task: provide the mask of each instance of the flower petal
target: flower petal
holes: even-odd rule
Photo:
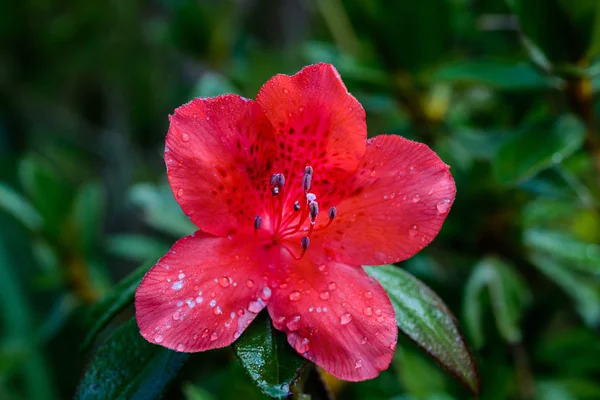
[[[397,328],[393,308],[387,295],[378,282],[367,276],[362,267],[353,267],[334,262],[320,265],[304,259],[292,265],[292,272],[284,283],[273,289],[273,301],[267,306],[275,328],[286,332],[289,343],[295,348],[297,352],[323,368],[329,373],[343,380],[356,381],[374,378],[390,364],[397,342]]]
[[[391,135],[381,135],[369,140],[365,157],[356,176],[341,183],[332,185],[328,192],[320,196],[324,208],[332,206],[337,207],[337,216],[329,228],[315,233],[313,243],[323,246],[327,252],[338,260],[353,265],[378,265],[396,262],[409,258],[429,244],[439,232],[455,198],[456,188],[448,166],[426,145]]]
[[[195,352],[227,346],[235,340],[269,301],[272,293],[261,278],[260,271],[261,249],[235,237],[231,240],[220,238],[197,232],[178,241],[172,248],[146,275],[136,293],[135,299],[136,317],[141,334],[149,341],[178,351]]]
[[[264,206],[269,201],[263,201],[268,192],[268,174],[274,159],[275,144],[271,125],[256,102],[232,94],[213,98],[197,99],[178,108],[170,118],[171,123],[166,140],[165,157],[169,180],[176,199],[185,213],[202,231],[221,236],[245,229],[251,230],[255,216],[261,214]]]
[[[277,143],[277,158],[275,166],[294,185],[294,192],[298,192],[301,187],[300,183],[305,166],[310,165],[315,169],[315,184],[322,180],[330,181],[344,177],[356,170],[365,152],[367,128],[366,130],[365,111],[358,101],[348,92],[335,68],[328,64],[318,64],[305,67],[297,74],[290,76],[280,74],[267,81],[257,95],[257,100],[272,123]]]

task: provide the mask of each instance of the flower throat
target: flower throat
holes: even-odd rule
[[[281,173],[276,173],[271,176],[269,183],[271,193],[270,202],[272,213],[272,245],[281,244],[284,249],[289,252],[292,257],[298,260],[302,258],[306,252],[310,244],[310,238],[313,232],[325,229],[332,223],[337,214],[336,207],[330,207],[328,211],[328,223],[321,227],[315,228],[316,219],[319,213],[319,206],[316,195],[310,192],[314,172],[312,166],[306,166],[304,172],[301,183],[302,190],[294,202],[291,210],[285,210],[284,207],[286,200],[284,195],[285,189],[285,176]],[[308,230],[304,230],[300,240],[300,254],[296,255],[286,244],[290,238],[297,235],[308,220]],[[257,238],[262,224],[262,217],[258,214],[254,220],[254,231]]]

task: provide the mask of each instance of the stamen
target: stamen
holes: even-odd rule
[[[262,219],[260,216],[256,216],[254,222],[254,229],[256,230],[260,229],[261,225]]]
[[[304,236],[301,240],[301,248],[303,253],[306,251],[310,243],[310,239],[308,236]]]
[[[296,201],[293,206],[294,211],[297,212],[299,211],[301,207],[298,201]]]
[[[274,186],[283,187],[285,183],[285,178],[283,174],[281,173],[276,173],[271,176],[269,184],[271,185],[269,186]]]
[[[309,203],[309,211],[310,209],[309,215],[310,221],[314,226],[315,221],[319,211],[318,203],[315,201],[313,201]]]
[[[305,192],[307,192],[311,187],[312,177],[313,173],[313,169],[310,165],[305,168],[305,172],[302,181],[302,187]]]
[[[270,183],[269,181],[270,186],[272,186],[276,185],[278,177],[279,174],[273,174],[270,179]]]
[[[312,193],[308,193],[307,192],[306,197],[308,203],[315,201],[317,197]]]

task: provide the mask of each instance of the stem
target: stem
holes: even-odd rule
[[[530,368],[530,364],[529,359],[524,347],[521,343],[514,343],[511,348],[514,361],[515,361],[517,385],[519,393],[519,398],[524,400],[533,398],[534,391],[533,378]]]

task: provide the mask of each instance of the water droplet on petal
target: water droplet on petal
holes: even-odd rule
[[[391,343],[389,347],[393,352],[396,348],[396,343]]]
[[[270,288],[268,287],[264,287],[261,296],[261,298],[266,301],[267,300],[271,298],[272,292]]]
[[[185,349],[185,348],[184,344],[181,343],[177,345],[176,350],[180,352],[184,351]]]
[[[337,289],[337,284],[334,282],[330,282],[328,285],[329,290],[331,290],[332,291]]]
[[[220,306],[216,306],[213,310],[213,312],[215,315],[219,315],[223,313],[221,308]]]
[[[286,326],[288,330],[292,331],[296,331],[298,330],[300,326],[300,322],[301,318],[300,315],[296,315],[290,319],[287,323]]]
[[[255,287],[253,286],[255,285],[253,280],[249,279],[248,281],[247,279],[246,286],[249,288]]]
[[[172,318],[175,320],[179,320],[181,315],[179,311],[178,311],[174,313],[173,312]]]
[[[320,298],[324,300],[326,300],[330,298],[330,293],[326,291],[324,291],[320,293]]]
[[[355,363],[355,369],[360,369],[363,365],[363,361],[360,359],[358,359]]]
[[[307,352],[310,348],[310,340],[307,338],[303,338],[300,340],[296,340],[295,345],[296,352],[303,353]]]
[[[227,276],[223,276],[218,279],[218,281],[219,285],[224,288],[228,287],[230,284],[229,279]]]
[[[383,316],[379,316],[378,318],[377,316],[377,321],[379,322],[383,322],[385,318]]]
[[[185,133],[183,134],[182,135],[182,139],[184,142],[188,142],[190,139],[189,135]]]
[[[218,333],[215,331],[214,331],[211,333],[210,340],[213,341],[217,340],[218,336]]]
[[[375,315],[379,316],[382,315],[382,310],[380,309],[376,309],[375,311]]]
[[[239,309],[237,312],[238,316],[242,316],[244,315],[244,311],[243,309]]]
[[[326,266],[327,265],[323,264],[318,267],[319,271],[323,272],[326,268]]]
[[[418,233],[418,226],[416,225],[412,225],[409,230],[408,234],[411,239],[417,238],[416,237]]]
[[[368,316],[369,316],[373,315],[373,311],[371,307],[366,307],[363,309],[363,313]]]
[[[217,300],[213,299],[209,302],[210,307],[215,307],[216,305],[216,301]]]
[[[154,341],[157,343],[159,343],[163,342],[164,338],[164,336],[159,334],[154,337]]]
[[[443,214],[448,212],[448,211],[450,207],[450,200],[448,199],[442,199],[437,203],[436,207],[439,213]]]
[[[370,177],[372,177],[372,178],[376,176],[376,171],[374,170],[370,173]]]
[[[304,106],[300,106],[299,109],[300,112],[303,112],[305,108]]]
[[[196,297],[196,303],[201,304],[203,302],[203,298],[199,296],[200,297]]]
[[[420,200],[420,196],[417,192],[417,194],[414,194],[413,198],[412,196],[412,202],[415,203],[419,202]]]
[[[284,88],[283,91],[286,95],[287,94],[289,93],[289,90],[286,88]]]
[[[209,330],[208,329],[204,329],[202,335],[203,338],[207,336],[208,336],[209,332]]]
[[[365,298],[369,299],[373,298],[373,293],[370,291],[368,291],[364,293]]]
[[[294,291],[289,294],[289,299],[292,301],[296,301],[300,300],[301,296],[301,293],[297,291]]]
[[[177,194],[180,198],[183,194],[184,192],[184,190],[180,188],[179,190],[178,188]]]
[[[352,317],[349,313],[345,313],[340,316],[340,321],[341,325],[346,325],[350,323],[352,319]]]
[[[363,337],[362,342],[361,340],[361,344],[366,344],[368,342],[368,338],[367,337]]]
[[[184,286],[182,281],[178,281],[174,283],[173,284],[171,287],[173,290],[179,290],[183,288],[183,286]]]
[[[252,301],[254,302],[250,302],[248,306],[248,311],[252,313],[256,314],[261,311],[263,307],[261,303],[262,302],[256,301]]]

